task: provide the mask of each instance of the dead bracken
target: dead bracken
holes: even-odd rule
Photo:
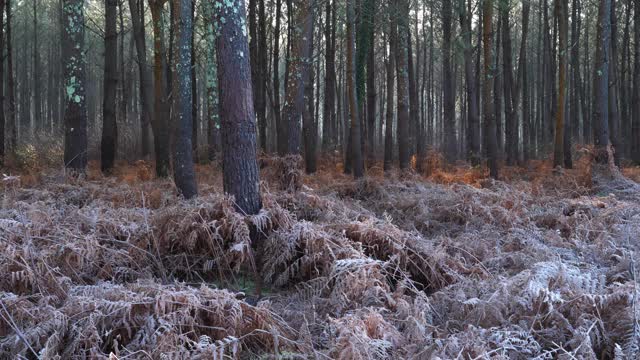
[[[201,196],[193,201],[180,199],[170,181],[150,180],[146,163],[117,167],[113,178],[102,178],[93,163],[87,178],[67,182],[53,170],[26,184],[13,177],[0,198],[0,352],[2,358],[81,359],[329,358],[342,359],[637,359],[640,337],[636,262],[640,227],[640,195],[626,187],[623,193],[594,191],[585,175],[584,164],[555,177],[547,163],[532,162],[529,169],[503,169],[505,181],[483,181],[484,175],[472,168],[431,169],[429,179],[413,174],[391,174],[387,178],[373,171],[364,180],[353,181],[325,160],[315,176],[306,176],[292,168],[282,177],[281,167],[291,168],[292,160],[263,159],[283,166],[262,169],[263,209],[258,215],[244,216],[235,211],[233,199],[221,195],[221,173],[208,167],[198,167]],[[263,297],[256,302],[254,292],[260,285]],[[633,168],[624,173],[634,179]]]

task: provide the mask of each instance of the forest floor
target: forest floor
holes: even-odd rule
[[[547,162],[531,162],[527,168],[503,168],[503,181],[490,181],[482,171],[461,165],[444,172],[435,160],[428,163],[428,178],[410,174],[384,176],[380,167],[372,167],[366,180],[352,181],[331,158],[323,160],[317,175],[302,175],[288,160],[263,158],[261,164],[264,209],[256,216],[242,216],[234,211],[232,200],[221,195],[221,173],[218,166],[198,166],[199,198],[189,201],[180,200],[170,180],[152,180],[152,169],[143,162],[119,166],[113,178],[102,177],[93,163],[86,180],[66,180],[59,169],[0,178],[0,359],[211,359],[236,358],[298,359],[638,359],[640,332],[636,263],[640,245],[640,193],[592,190],[587,161],[578,162],[576,170],[553,171]],[[625,169],[626,177],[640,181],[640,168]],[[256,302],[257,273],[263,279],[262,298]],[[252,239],[260,243],[258,251],[252,251]],[[286,185],[280,174],[289,174]]]

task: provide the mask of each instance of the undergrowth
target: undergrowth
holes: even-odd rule
[[[489,181],[481,170],[461,166],[442,170],[434,159],[427,164],[428,180],[411,173],[382,175],[379,171],[358,182],[337,172],[333,161],[322,162],[319,173],[308,177],[299,170],[299,158],[263,159],[263,210],[255,216],[241,216],[233,210],[233,199],[222,195],[220,172],[209,166],[197,167],[202,196],[189,202],[178,198],[170,180],[152,180],[153,169],[144,162],[120,166],[112,178],[102,178],[93,167],[86,179],[67,181],[57,171],[48,171],[29,184],[12,175],[1,179],[0,218],[0,333],[0,357],[15,359],[218,359],[229,358],[298,359],[637,359],[639,351],[640,331],[635,264],[640,230],[640,204],[627,187],[623,194],[592,189],[583,164],[578,169],[554,174],[546,163],[531,162],[528,169],[504,169],[505,181]],[[264,296],[256,302],[252,292],[261,282]]]

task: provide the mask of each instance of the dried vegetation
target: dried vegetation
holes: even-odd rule
[[[256,216],[243,216],[233,211],[233,199],[221,195],[220,173],[207,166],[197,169],[203,195],[195,201],[180,200],[169,181],[151,180],[152,169],[144,163],[120,167],[114,178],[104,179],[93,169],[85,180],[68,181],[51,170],[28,185],[16,177],[1,178],[0,233],[0,357],[15,359],[221,359],[225,358],[302,359],[638,359],[640,334],[636,264],[640,230],[640,203],[627,186],[622,194],[592,188],[584,161],[577,169],[555,174],[547,163],[533,162],[525,169],[505,169],[505,181],[488,181],[482,171],[461,166],[443,171],[434,156],[427,165],[428,180],[413,174],[392,174],[384,178],[375,167],[368,179],[356,182],[338,172],[333,161],[324,161],[318,174],[306,177],[297,168],[300,159],[263,159],[263,210]],[[251,293],[262,282],[264,297],[256,302]],[[635,178],[638,169],[627,169],[625,175]]]

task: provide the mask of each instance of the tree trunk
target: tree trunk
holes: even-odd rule
[[[496,130],[493,106],[493,102],[491,98],[491,83],[492,73],[491,69],[492,59],[492,27],[493,5],[492,0],[484,0],[483,9],[483,39],[484,67],[483,71],[484,75],[483,86],[483,111],[485,119],[484,125],[486,134],[485,139],[485,144],[490,174],[494,179],[498,178]]]
[[[559,25],[559,65],[558,70],[559,76],[557,109],[555,115],[555,130],[554,153],[554,167],[560,167],[564,165],[565,144],[564,142],[565,138],[564,134],[565,126],[564,121],[566,112],[565,107],[566,79],[566,64],[567,42],[568,31],[567,20],[567,8],[566,0],[555,0],[555,10]]]
[[[334,18],[332,8],[331,1],[327,0],[326,5],[325,43],[326,48],[325,53],[325,84],[323,110],[323,125],[322,148],[323,152],[328,152],[333,144],[332,137],[336,135],[334,127],[336,115],[335,112],[335,89],[336,85],[335,74],[335,49],[332,37],[333,29],[336,25],[332,18]]]
[[[513,93],[514,89],[513,80],[513,74],[512,51],[509,15],[509,5],[508,1],[501,0],[499,5],[500,9],[503,53],[503,78],[504,110],[505,116],[504,120],[506,164],[513,167],[517,159],[517,145],[518,141],[517,126],[517,118],[514,112],[515,104],[513,104]]]
[[[310,50],[309,56],[304,63],[305,71],[308,75],[308,80],[304,85],[304,107],[302,116],[303,120],[305,153],[305,169],[307,174],[311,174],[315,173],[317,169],[316,158],[317,132],[314,101],[314,84],[313,55],[314,37],[313,14],[311,17],[311,28],[308,39]]]
[[[609,73],[609,95],[608,99],[609,103],[609,140],[613,149],[614,160],[616,165],[620,167],[621,157],[621,152],[619,140],[620,118],[618,104],[618,83],[616,71],[618,64],[617,60],[618,56],[617,51],[617,20],[615,6],[616,2],[615,0],[611,0],[611,5],[610,14],[611,19],[610,50]]]
[[[218,77],[220,89],[224,89],[220,97],[220,111],[223,115],[221,125],[221,134],[223,153],[223,179],[224,191],[234,196],[236,207],[240,212],[247,214],[257,214],[262,207],[260,195],[259,175],[256,150],[256,127],[255,114],[253,106],[253,93],[251,87],[251,72],[248,55],[249,51],[246,33],[246,22],[244,4],[244,0],[229,0],[222,6],[215,9],[214,29],[219,29],[219,35],[216,39],[216,51],[218,66]]]
[[[352,167],[354,178],[361,178],[364,174],[364,167],[362,155],[361,140],[361,132],[356,81],[355,26],[355,13],[354,4],[355,0],[347,0],[347,85],[350,120],[350,135],[351,155]]]
[[[195,177],[192,141],[193,122],[192,101],[193,96],[192,79],[192,41],[193,31],[192,0],[172,0],[174,5],[174,21],[173,25],[175,37],[173,69],[172,102],[173,100],[172,122],[175,127],[175,140],[173,156],[174,181],[180,193],[187,199],[197,196],[197,187]]]
[[[169,125],[168,120],[170,112],[170,105],[168,99],[167,70],[164,43],[164,33],[162,23],[162,11],[164,0],[149,0],[150,9],[151,9],[154,38],[154,82],[155,106],[152,124],[154,135],[154,144],[156,159],[156,172],[157,176],[163,178],[169,176]]]
[[[193,160],[196,164],[199,160],[198,147],[198,131],[199,127],[198,108],[197,73],[195,37],[195,26],[191,25],[192,34],[190,36],[190,65],[191,87],[191,93],[192,129],[191,141],[193,157]],[[191,3],[191,15],[190,15],[192,22],[196,22],[196,14],[195,10],[196,4],[196,0],[189,0]]]
[[[610,22],[611,0],[600,0],[598,8],[598,19],[596,45],[596,54],[594,68],[594,110],[593,117],[595,150],[595,160],[600,171],[607,171],[608,165],[610,161],[608,148],[609,143],[609,55],[611,26]]]
[[[116,155],[117,124],[116,117],[116,95],[118,83],[117,55],[118,53],[117,42],[118,38],[116,28],[118,4],[117,0],[105,0],[105,54],[104,59],[105,63],[104,72],[103,117],[102,135],[101,142],[101,169],[103,173],[108,175],[112,172]]]
[[[395,63],[396,55],[396,40],[395,36],[396,32],[396,23],[394,14],[389,14],[389,33],[389,57],[386,66],[387,70],[386,83],[386,89],[387,101],[386,105],[387,109],[385,128],[385,141],[384,164],[384,172],[391,170],[393,161],[393,133],[394,111],[394,95],[395,75],[396,67]]]
[[[286,153],[287,145],[287,126],[282,119],[280,99],[280,72],[279,70],[280,60],[279,56],[280,52],[280,36],[282,12],[282,4],[281,0],[276,0],[276,14],[274,34],[273,61],[273,85],[274,107],[275,119],[277,130],[277,149],[279,155],[283,155]]]
[[[5,146],[6,122],[4,110],[4,66],[0,60],[0,167],[4,166],[4,160],[7,152]],[[0,50],[4,48],[4,21],[0,21]],[[4,11],[5,2],[4,0],[0,0],[0,20]]]
[[[266,84],[268,63],[267,60],[267,34],[265,0],[259,0],[258,9],[258,13],[259,17],[258,22],[259,37],[258,42],[258,79],[257,81],[259,88],[256,105],[257,121],[259,128],[260,147],[263,152],[267,152],[267,128],[266,105]]]
[[[84,21],[83,0],[63,0],[63,57],[65,88],[65,114],[64,118],[65,128],[65,142],[64,157],[65,167],[74,175],[84,174],[87,163],[87,118],[86,95],[86,55],[84,51]]]
[[[408,170],[410,163],[409,128],[409,92],[408,69],[408,38],[409,0],[395,0],[396,8],[396,14],[397,30],[396,34],[397,41],[395,50],[396,56],[397,86],[397,114],[398,118],[397,123],[397,138],[399,150],[399,162],[401,170]]]
[[[640,165],[640,21],[636,21],[640,16],[640,0],[635,0],[634,3],[634,45],[633,68],[633,81],[632,104],[632,119],[631,142],[631,156],[636,165]]]
[[[7,75],[8,79],[7,88],[9,100],[8,109],[8,123],[9,125],[7,130],[8,136],[6,144],[8,149],[4,152],[13,155],[16,149],[17,137],[16,108],[16,96],[15,76],[13,62],[13,54],[12,21],[12,5],[11,0],[6,0],[6,16],[7,60]]]
[[[309,80],[309,67],[305,65],[311,61],[311,45],[310,40],[313,29],[313,11],[310,0],[298,0],[295,9],[295,29],[292,29],[292,37],[291,42],[292,46],[291,53],[288,65],[289,73],[286,91],[286,97],[285,114],[288,125],[288,144],[287,153],[296,155],[301,153],[301,137],[300,124],[304,108],[304,86]]]
[[[463,32],[465,77],[466,83],[467,103],[467,128],[466,132],[467,150],[467,160],[474,166],[479,165],[481,156],[480,149],[480,128],[479,113],[477,91],[476,75],[473,70],[473,50],[471,37],[472,35],[472,23],[471,0],[463,0],[460,9],[460,24]]]
[[[153,105],[151,77],[148,70],[147,64],[146,45],[143,16],[144,12],[144,0],[129,0],[129,8],[130,8],[134,39],[136,48],[139,77],[139,85],[141,108],[140,120],[141,136],[141,151],[143,158],[149,155],[149,125],[153,118],[152,113]]]
[[[454,83],[455,79],[452,72],[452,51],[451,47],[452,35],[452,7],[451,0],[442,0],[442,29],[443,33],[442,54],[442,61],[443,75],[442,80],[443,84],[444,118],[444,144],[443,151],[448,162],[453,162],[456,158],[456,143],[455,124],[456,120],[455,113],[455,98]]]
[[[207,64],[206,79],[207,118],[208,142],[208,160],[213,162],[216,152],[220,151],[220,130],[219,107],[218,80],[215,44],[216,38],[216,33],[211,20],[214,16],[213,4],[208,3],[205,7],[207,12],[205,16],[207,20],[206,25]]]

